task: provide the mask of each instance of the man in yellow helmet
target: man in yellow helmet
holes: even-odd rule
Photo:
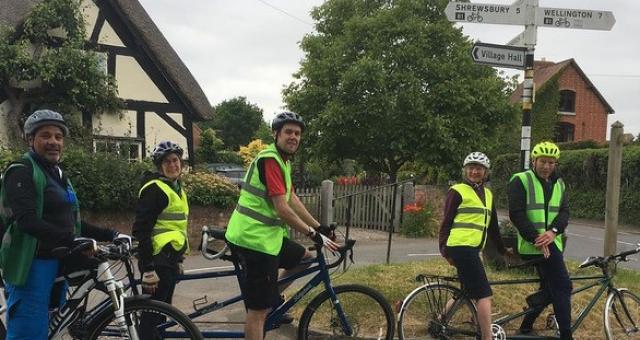
[[[536,311],[525,316],[520,327],[520,332],[526,334],[531,332],[535,320],[549,303],[553,304],[556,319],[560,333],[560,339],[572,339],[571,328],[571,296],[572,286],[563,257],[563,247],[562,236],[568,224],[569,210],[564,182],[555,171],[560,155],[560,151],[557,145],[551,142],[541,142],[532,149],[532,169],[514,174],[511,179],[508,187],[509,213],[510,219],[518,230],[518,250],[524,260],[542,259],[535,266],[541,280],[540,299],[535,305]]]

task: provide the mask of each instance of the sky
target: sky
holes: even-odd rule
[[[139,0],[142,4],[202,87],[212,105],[237,96],[245,96],[248,101],[263,109],[267,121],[284,108],[281,90],[294,80],[293,75],[299,68],[303,53],[298,44],[305,35],[314,31],[313,22],[309,13],[312,8],[321,4],[321,0]],[[556,62],[573,58],[616,112],[609,116],[609,125],[616,121],[622,122],[626,133],[640,134],[640,109],[633,107],[633,99],[640,96],[640,56],[640,18],[640,0],[539,0],[540,7],[604,10],[613,12],[616,22],[611,31],[539,28],[538,32],[535,58]],[[471,39],[494,44],[504,44],[524,30],[522,26],[467,23],[459,25]],[[514,1],[496,0],[476,0],[472,3],[510,4]],[[521,74],[518,70],[501,69],[512,74]]]

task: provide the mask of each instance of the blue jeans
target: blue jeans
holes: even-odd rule
[[[15,340],[20,339],[27,340],[46,340],[48,337],[48,311],[51,293],[58,270],[60,261],[52,259],[34,259],[32,263],[26,284],[22,286],[15,286],[6,282],[6,290],[8,297],[7,303],[8,307],[7,320],[7,340]]]

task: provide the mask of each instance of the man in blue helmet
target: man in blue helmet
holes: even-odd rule
[[[305,248],[289,239],[287,226],[305,234],[317,244],[321,244],[334,251],[338,245],[321,233],[326,227],[321,227],[319,222],[310,214],[295,193],[292,183],[290,158],[297,152],[305,125],[301,116],[291,112],[284,112],[277,115],[271,123],[275,142],[259,153],[251,164],[245,177],[237,206],[230,219],[226,236],[245,271],[245,284],[241,287],[247,311],[245,326],[245,338],[250,340],[263,339],[265,318],[270,309],[277,306],[280,301],[279,288],[277,284],[278,269],[295,270],[302,258],[311,256]]]
[[[65,138],[69,133],[68,127],[60,113],[50,110],[38,110],[29,116],[24,125],[24,132],[30,150],[6,169],[3,176],[0,205],[3,220],[6,227],[0,251],[0,261],[6,286],[8,311],[7,316],[7,339],[29,339],[44,340],[48,338],[48,310],[54,282],[60,268],[60,263],[51,250],[62,246],[71,247],[76,236],[82,235],[103,241],[110,241],[117,238],[124,238],[130,245],[130,237],[109,229],[98,228],[80,220],[78,200],[69,180],[59,166],[63,151]]]

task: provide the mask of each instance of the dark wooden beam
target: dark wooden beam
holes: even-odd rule
[[[134,57],[138,56],[136,52],[126,47],[105,44],[95,43],[89,43],[88,46],[91,49],[101,52],[109,52],[117,55]]]
[[[82,113],[82,126],[86,128],[89,128],[92,133],[93,133],[93,118],[92,113],[87,110],[83,110]]]
[[[137,110],[136,119],[136,133],[137,137],[142,139],[142,143],[141,158],[144,159],[146,158],[146,133],[145,112],[142,110]]]
[[[162,112],[179,113],[183,113],[184,109],[182,106],[170,103],[164,103],[136,100],[128,99],[124,101],[124,107],[129,110],[136,111],[147,111]]]
[[[107,52],[107,73],[115,78],[116,74],[116,56],[115,54],[111,52]]]
[[[169,116],[166,112],[156,111],[156,114],[166,122],[173,128],[183,136],[188,139],[187,130]],[[184,118],[184,113],[183,115],[183,120]]]
[[[97,44],[99,37],[101,31],[103,27],[105,22],[105,18],[102,12],[100,10],[96,19],[96,22],[93,28],[89,41],[94,44]]]
[[[194,150],[193,126],[193,122],[190,116],[183,114],[183,121],[186,128],[187,149],[189,156],[189,164],[192,168],[195,164],[196,158]]]

